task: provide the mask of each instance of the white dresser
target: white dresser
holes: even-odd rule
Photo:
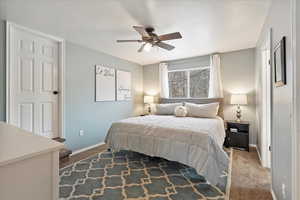
[[[35,135],[14,126],[8,125],[6,123],[0,122],[0,200],[57,200],[59,192],[58,190],[59,176],[59,151],[64,145],[47,138]]]

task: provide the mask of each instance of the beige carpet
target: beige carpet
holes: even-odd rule
[[[231,183],[230,199],[233,200],[273,200],[270,192],[270,174],[268,169],[262,167],[259,160],[258,155],[255,148],[251,148],[250,152],[244,151],[234,150],[233,153],[232,176]]]

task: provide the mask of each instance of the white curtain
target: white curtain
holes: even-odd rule
[[[165,63],[160,63],[159,66],[159,74],[160,90],[160,97],[163,98],[169,98],[169,90],[168,73],[168,65]]]
[[[220,56],[218,54],[212,55],[211,56],[210,61],[211,59],[210,74],[209,89],[209,93],[208,97],[211,98],[223,98],[223,89],[221,77],[220,66]]]

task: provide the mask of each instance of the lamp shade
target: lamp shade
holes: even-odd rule
[[[144,96],[144,103],[146,103],[150,104],[154,102],[154,96]]]
[[[238,105],[246,105],[247,103],[247,95],[245,94],[232,94],[231,97],[231,104]]]

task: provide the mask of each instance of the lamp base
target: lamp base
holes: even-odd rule
[[[241,122],[241,118],[242,114],[241,116],[241,110],[239,105],[238,105],[236,113],[236,119],[237,117],[236,122]]]
[[[145,103],[145,104],[147,111],[146,110],[147,114],[146,112],[147,115],[151,114],[152,110],[151,109],[151,104],[147,103]]]

